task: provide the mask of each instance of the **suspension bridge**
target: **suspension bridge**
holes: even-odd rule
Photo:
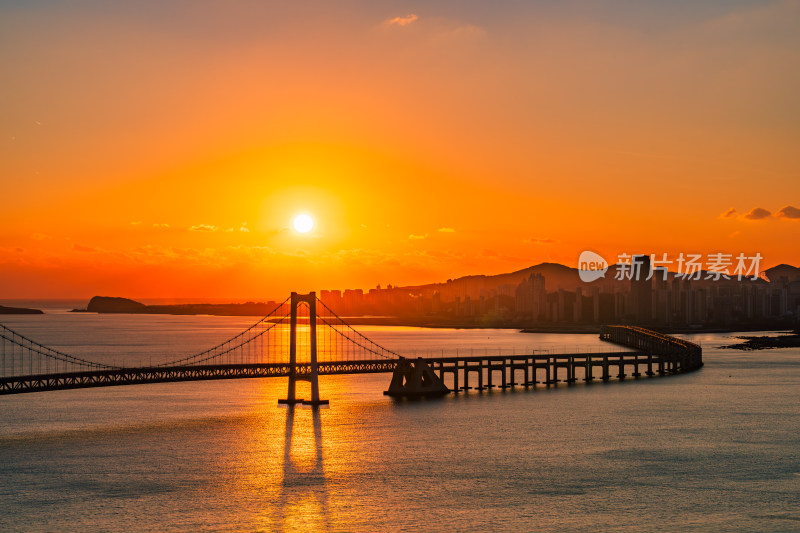
[[[702,350],[697,344],[634,326],[603,326],[600,336],[603,340],[626,347],[625,351],[586,353],[484,355],[405,357],[376,343],[355,329],[312,293],[304,295],[293,293],[266,316],[228,340],[195,354],[156,364],[129,367],[119,366],[69,354],[43,345],[0,324],[0,395],[83,388],[189,381],[273,377],[288,377],[288,395],[278,403],[320,405],[328,402],[319,396],[319,375],[382,373],[393,373],[386,395],[397,397],[436,396],[475,389],[480,391],[494,388],[548,386],[563,382],[621,379],[634,377],[678,374],[695,370],[702,366]],[[301,399],[296,396],[296,381],[310,381],[311,399]]]

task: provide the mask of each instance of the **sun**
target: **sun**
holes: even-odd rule
[[[293,222],[293,226],[296,231],[302,233],[308,233],[314,227],[314,222],[312,218],[307,214],[299,214],[294,218]]]

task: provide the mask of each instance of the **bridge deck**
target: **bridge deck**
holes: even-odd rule
[[[130,368],[8,377],[0,378],[0,395],[55,390],[170,382],[273,377],[288,377],[292,370],[288,363],[273,364],[244,364]],[[489,370],[504,368],[516,369],[524,367],[535,369],[614,366],[625,365],[658,364],[665,360],[663,355],[648,355],[643,352],[624,351],[600,353],[532,354],[485,356],[447,357],[431,357],[422,359],[441,374],[445,372],[475,371],[482,368]],[[389,373],[395,370],[398,359],[372,359],[364,360],[329,362],[318,362],[318,375]],[[295,376],[302,378],[311,375],[310,363],[296,363]]]

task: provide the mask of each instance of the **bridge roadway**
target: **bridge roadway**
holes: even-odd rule
[[[442,357],[421,358],[443,379],[450,373],[451,391],[456,392],[472,389],[483,390],[495,387],[534,386],[540,382],[549,385],[561,382],[572,383],[579,380],[588,381],[599,379],[606,381],[612,378],[623,379],[629,375],[634,377],[673,374],[693,370],[697,367],[687,358],[676,354],[662,355],[638,351],[538,355],[532,354],[520,355]],[[44,391],[140,384],[206,380],[275,377],[289,377],[292,371],[289,362],[265,364],[229,364],[128,368],[0,378],[0,395]],[[386,373],[394,372],[399,359],[371,359],[318,363],[318,375]],[[295,377],[308,377],[311,372],[311,363],[296,363]],[[477,387],[470,387],[471,376],[477,380]]]

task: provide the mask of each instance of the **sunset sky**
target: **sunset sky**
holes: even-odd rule
[[[687,0],[585,1],[266,2],[262,1],[70,2],[0,0],[0,298],[85,297],[99,294],[146,298],[280,299],[290,291],[433,282],[468,274],[508,272],[549,260],[575,266],[581,250],[593,250],[613,261],[618,253],[762,253],[765,267],[800,261],[800,1]],[[309,213],[316,225],[307,235],[293,230],[291,221],[298,213]]]

